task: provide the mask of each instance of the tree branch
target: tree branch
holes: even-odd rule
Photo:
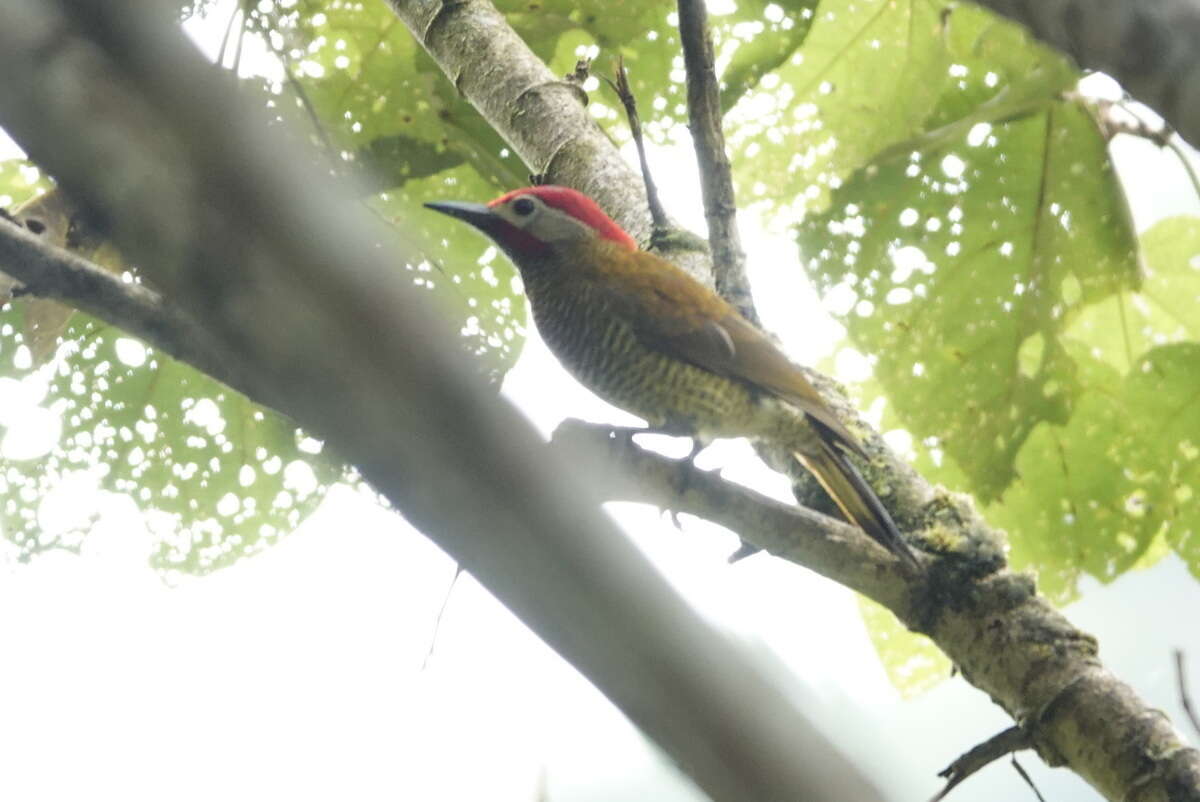
[[[656,236],[669,227],[669,221],[658,194],[646,153],[643,134],[635,96],[630,85],[623,58],[618,54],[616,61],[615,80],[605,79],[617,95],[625,111],[631,134],[638,155],[649,211]],[[652,235],[652,243],[657,237]]]
[[[1200,146],[1200,52],[1195,43],[1200,40],[1200,4],[1192,0],[998,0],[976,0],[981,4],[1028,27],[1036,37],[1073,56],[1080,66],[1110,74],[1138,100],[1156,110],[1193,146]]]
[[[730,163],[726,152],[718,83],[715,72],[712,41],[707,25],[707,12],[704,0],[678,0],[679,29],[687,77],[687,99],[690,131],[698,163],[703,201],[717,291],[748,319],[758,325],[759,321],[745,268],[745,259],[736,222],[737,207],[734,193]]]
[[[956,787],[972,775],[996,760],[1017,751],[1031,747],[1029,735],[1019,727],[1010,727],[966,752],[939,773],[939,776],[947,779],[947,785],[929,801],[940,802]]]
[[[691,469],[682,482],[680,470],[689,470],[689,460],[675,460],[637,446],[624,437],[613,437],[611,427],[567,418],[556,430],[551,441],[555,446],[604,454],[612,467],[601,475],[608,483],[599,488],[607,499],[645,503],[713,521],[743,536],[753,546],[798,563],[895,610],[906,623],[919,621],[920,606],[913,583],[919,574],[856,527],[805,507],[783,503],[743,486],[720,478],[719,472]]]
[[[1167,719],[1141,701],[1129,687],[1101,667],[1094,639],[1078,630],[1034,591],[1032,579],[1001,571],[978,577],[968,574],[968,566],[944,559],[932,565],[930,586],[915,588],[907,568],[856,528],[806,509],[784,504],[720,478],[715,472],[695,472],[680,490],[680,463],[611,436],[608,427],[566,420],[555,434],[555,441],[605,448],[616,469],[603,474],[607,483],[598,488],[612,499],[649,503],[714,521],[734,531],[750,544],[810,568],[887,606],[910,628],[926,633],[953,661],[965,678],[1011,712],[1031,745],[1048,765],[1070,767],[1111,799],[1200,799],[1200,755],[1182,743]],[[961,500],[941,496],[934,524],[948,539],[967,528],[983,527]]]
[[[260,392],[254,379],[222,356],[208,332],[177,308],[169,304],[157,293],[141,284],[130,282],[64,249],[51,245],[19,225],[0,219],[0,271],[20,281],[28,295],[57,300],[113,324],[174,358],[189,364],[245,394],[254,395]]]
[[[604,515],[579,474],[598,471],[585,454],[564,462],[549,455],[526,420],[492,393],[455,346],[456,334],[414,292],[395,265],[405,257],[379,244],[395,240],[343,190],[312,169],[308,159],[268,136],[260,114],[237,100],[152,0],[6,0],[0,10],[0,115],[7,130],[87,208],[102,211],[115,240],[194,321],[203,321],[222,357],[258,377],[270,403],[328,441],[393,503],[565,657],[575,663],[716,800],[879,799],[877,792],[802,719],[787,695],[742,651],[696,615]]]

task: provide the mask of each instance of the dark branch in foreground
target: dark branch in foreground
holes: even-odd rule
[[[1007,755],[1023,749],[1031,748],[1032,744],[1029,734],[1020,727],[1014,726],[1003,731],[965,753],[937,775],[947,779],[947,785],[937,794],[929,802],[940,802],[959,784],[989,764]]]
[[[704,0],[678,0],[679,29],[687,76],[687,97],[690,130],[697,159],[717,291],[751,321],[759,322],[745,268],[745,255],[741,245],[736,220],[736,208],[730,164],[725,148],[718,83],[715,73],[712,41],[707,26],[707,13]]]
[[[879,800],[879,793],[805,721],[784,689],[738,647],[695,613],[603,513],[587,480],[602,470],[583,452],[563,461],[548,452],[528,422],[490,390],[456,345],[457,335],[397,268],[412,256],[384,246],[398,238],[362,210],[353,195],[312,168],[308,159],[269,136],[260,110],[243,104],[172,23],[168,8],[152,0],[5,0],[0,9],[0,123],[72,195],[107,224],[114,240],[192,320],[202,321],[221,356],[260,380],[261,400],[325,439],[394,505],[602,690],[715,800]],[[446,4],[438,13],[467,8],[475,4]]]

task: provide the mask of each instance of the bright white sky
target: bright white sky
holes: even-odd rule
[[[146,567],[149,539],[126,500],[110,499],[81,556],[52,555],[18,566],[13,549],[0,539],[0,800],[415,800],[426,802],[534,802],[542,788],[554,802],[655,799],[670,802],[701,799],[595,690],[468,577],[451,594],[432,659],[422,668],[453,564],[399,517],[344,489],[275,549],[204,579],[168,588]],[[614,504],[611,512],[691,603],[760,652],[764,663],[794,684],[796,697],[895,799],[926,799],[937,786],[933,773],[975,742],[1008,725],[1007,717],[956,677],[919,699],[900,701],[881,670],[850,593],[784,561],[760,555],[730,567],[723,560],[736,544],[719,528],[688,519],[680,533],[656,509]],[[1169,650],[1176,645],[1200,656],[1200,632],[1143,627],[1142,621],[1176,621],[1180,609],[1200,609],[1200,589],[1176,558],[1104,588],[1094,587],[1066,612],[1101,638],[1105,661],[1178,721]],[[841,334],[796,270],[777,270],[795,244],[742,217],[764,320],[781,335],[795,358],[815,363],[835,348]],[[631,420],[589,394],[561,370],[533,333],[503,392],[547,434],[566,415],[618,422]],[[695,231],[704,229],[688,147],[652,153],[668,207]],[[1131,188],[1142,221],[1178,207],[1188,188],[1163,183],[1174,167],[1132,144],[1136,166],[1166,164],[1167,172],[1130,170]],[[786,483],[757,463],[745,443],[718,443],[702,456],[703,465],[786,498]],[[966,787],[958,798],[993,801],[1028,793],[1007,767],[994,767]],[[1095,796],[1070,774],[1023,760],[1046,795],[1061,801]],[[869,368],[860,356],[835,360],[844,379]],[[227,16],[214,13],[209,24],[219,31]]]

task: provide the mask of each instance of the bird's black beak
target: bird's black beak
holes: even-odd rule
[[[425,207],[464,221],[486,232],[491,230],[500,219],[493,212],[489,207],[483,204],[464,202],[445,201],[447,202],[428,202],[424,204]]]

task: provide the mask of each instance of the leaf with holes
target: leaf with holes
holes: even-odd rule
[[[519,355],[524,329],[525,306],[519,300],[508,262],[499,262],[493,270],[483,271],[477,265],[488,244],[421,206],[422,202],[438,199],[485,199],[526,180],[526,170],[445,78],[385,4],[333,4],[306,0],[286,9],[277,5],[251,11],[251,25],[268,37],[286,67],[281,101],[308,128],[317,147],[336,154],[333,163],[341,170],[364,170],[374,188],[383,190],[367,202],[387,218],[403,220],[405,231],[417,233],[416,249],[427,258],[416,264],[396,266],[410,271],[417,285],[429,290],[447,316],[461,323],[467,349],[477,356],[482,369],[494,379],[501,377]]]
[[[225,565],[289,533],[320,501],[328,485],[343,475],[343,468],[322,453],[321,445],[297,432],[294,425],[187,366],[150,350],[111,327],[76,313],[53,360],[35,369],[19,336],[24,304],[15,304],[0,316],[0,353],[6,353],[0,380],[4,385],[3,440],[0,444],[0,526],[26,557],[53,548],[77,549],[89,528],[99,490],[127,494],[139,504],[155,541],[153,562],[161,568],[199,574]]]
[[[987,513],[990,520],[1009,529],[1014,564],[1037,569],[1044,589],[1063,601],[1071,598],[1082,573],[1108,581],[1136,564],[1145,563],[1158,535],[1184,558],[1194,573],[1200,574],[1200,553],[1196,536],[1199,512],[1195,498],[1200,441],[1194,409],[1200,394],[1200,347],[1196,342],[1200,318],[1200,219],[1185,216],[1164,220],[1142,235],[1147,275],[1140,289],[1114,295],[1080,312],[1063,333],[1063,341],[1077,367],[1078,395],[1068,425],[1039,428],[1029,439],[1017,458],[1018,480]]]
[[[1083,573],[1108,582],[1145,559],[1160,533],[1200,576],[1200,551],[1195,544],[1200,525],[1200,510],[1194,489],[1200,479],[1200,405],[1200,344],[1189,342],[1157,347],[1141,357],[1126,376],[1091,358],[1082,345],[1071,345],[1079,366],[1082,391],[1066,426],[1042,424],[1032,433],[1016,461],[1020,478],[987,513],[990,521],[1009,530],[1014,568],[1035,568],[1042,591],[1062,603],[1076,596],[1078,579]]]
[[[803,47],[774,73],[770,90],[748,94],[726,117],[743,199],[762,199],[799,211],[826,208],[830,192],[856,170],[890,152],[902,154],[935,146],[948,134],[959,140],[975,122],[996,123],[1022,110],[1032,102],[1049,100],[1074,83],[1078,75],[1063,58],[1029,40],[1020,29],[976,8],[928,0],[829,0],[821,3]]]
[[[1065,422],[1078,390],[1074,363],[1060,341],[1065,324],[1085,306],[1138,284],[1135,237],[1101,137],[1087,111],[1073,103],[1061,102],[942,147],[863,170],[835,193],[831,212],[807,219],[799,236],[811,276],[844,322],[855,346],[876,358],[874,373],[900,424],[922,440],[931,439],[963,469],[970,490],[984,500],[995,499],[1014,478],[1013,462],[1026,437],[1041,421]]]

